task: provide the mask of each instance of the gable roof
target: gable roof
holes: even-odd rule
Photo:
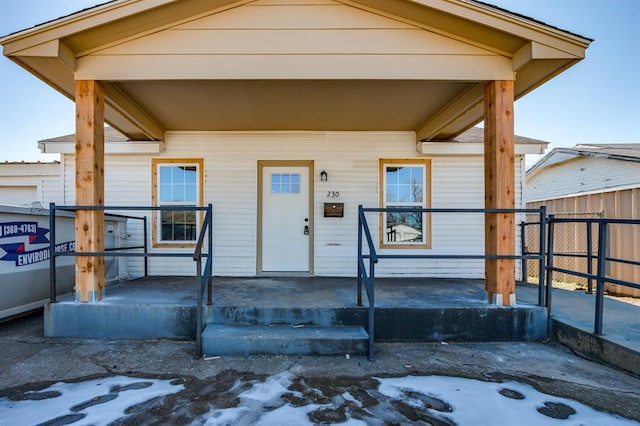
[[[474,127],[469,129],[463,133],[454,138],[456,142],[465,143],[484,143],[484,129],[480,127]],[[514,135],[514,140],[515,144],[523,144],[542,145],[546,147],[549,143],[545,141],[540,140],[517,135]]]
[[[640,143],[627,143],[625,144],[578,144],[573,149],[582,155],[599,156],[597,157],[617,160],[630,161],[635,161],[640,160]]]
[[[307,2],[294,0],[116,0],[1,38],[5,55],[73,100],[76,80],[101,80],[105,88],[105,120],[134,140],[162,140],[166,130],[415,130],[418,140],[450,140],[483,119],[484,84],[489,80],[514,80],[517,99],[583,59],[591,40],[475,0],[326,0]]]
[[[588,40],[593,41],[593,39],[565,30],[529,16],[512,11],[490,3],[477,0],[467,0],[470,2],[480,4],[497,11],[505,13],[522,18],[528,21],[537,23],[544,26],[551,28]],[[4,38],[14,34],[21,33],[27,30],[34,29],[43,26],[45,26],[50,23],[73,17],[73,16],[77,15],[100,8],[102,6],[117,2],[119,0],[109,0],[77,11],[72,13],[37,24],[32,27],[10,33],[4,36],[0,35],[0,38]]]
[[[117,130],[111,127],[104,127],[104,142],[127,142],[131,140],[126,136]],[[38,143],[63,142],[75,142],[75,134],[69,134],[51,138],[49,138],[38,141]]]
[[[548,167],[556,165],[582,157],[591,157],[617,161],[635,162],[640,163],[640,143],[628,143],[626,144],[579,144],[571,148],[555,148],[541,159],[527,171],[527,178],[532,177],[541,170]]]

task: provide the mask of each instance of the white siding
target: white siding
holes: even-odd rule
[[[75,205],[75,160],[74,155],[70,154],[64,154],[61,156],[62,170],[62,175],[64,194],[64,205]]]
[[[41,203],[46,207],[50,203],[54,203],[58,204],[63,203],[64,199],[63,189],[62,184],[62,178],[60,174],[53,176],[42,176],[42,183],[41,190],[42,196]]]
[[[578,157],[578,158],[545,168],[527,180],[527,201],[557,198],[563,196],[591,192],[632,185],[640,185],[640,163],[589,157]]]
[[[431,206],[435,208],[482,208],[484,204],[484,168],[482,156],[420,156],[415,149],[415,136],[413,132],[247,132],[168,132],[166,150],[156,157],[169,158],[203,158],[205,166],[205,203],[212,203],[214,215],[214,274],[226,276],[252,276],[256,274],[257,250],[257,161],[262,160],[314,160],[314,208],[315,218],[314,241],[314,274],[320,276],[355,276],[357,245],[357,206],[379,207],[379,158],[431,158]],[[105,167],[105,204],[110,205],[151,205],[151,155],[107,155]],[[484,217],[480,214],[434,214],[432,220],[432,248],[428,250],[384,250],[380,253],[479,254],[484,253]],[[382,260],[377,267],[377,276],[415,276],[483,278],[484,260],[444,260]],[[151,275],[194,275],[196,266],[190,259],[151,258],[149,262]],[[74,160],[72,155],[64,155],[65,204],[74,204]],[[344,202],[345,218],[323,218],[323,202]],[[522,192],[522,158],[516,160],[516,206],[521,206]],[[135,221],[129,221],[130,245],[142,242],[142,225]],[[131,277],[142,275],[143,262],[139,259],[131,259],[128,266]],[[374,239],[378,241],[378,214],[368,214],[368,220]],[[323,169],[329,174],[328,182],[321,182],[318,175]],[[339,191],[339,199],[327,199],[328,191]],[[144,212],[128,212],[135,217]],[[150,229],[148,239],[151,247]]]
[[[38,190],[37,186],[21,185],[11,185],[11,186],[0,183],[0,204],[15,205],[19,206],[28,205],[38,200]]]
[[[321,276],[355,276],[357,245],[357,206],[377,207],[379,202],[379,158],[431,158],[431,205],[435,208],[460,207],[482,208],[484,204],[484,169],[482,156],[420,156],[415,149],[415,135],[411,132],[275,132],[271,133],[168,132],[165,149],[158,157],[169,158],[203,158],[205,166],[205,202],[214,204],[214,274],[229,276],[252,276],[256,274],[257,248],[257,161],[262,160],[314,160],[315,199],[314,260],[314,274]],[[151,205],[151,155],[108,155],[105,166],[105,201],[107,205]],[[436,214],[432,221],[432,248],[428,250],[384,250],[383,253],[482,254],[484,250],[484,219],[482,214]],[[383,260],[378,265],[377,276],[483,277],[484,264],[483,260]],[[196,265],[189,259],[152,258],[150,262],[151,275],[194,275]],[[64,162],[66,188],[65,203],[74,204],[74,171],[73,156],[67,155]],[[323,203],[336,201],[345,203],[345,218],[323,218]],[[516,205],[521,206],[521,162],[520,157],[516,163]],[[132,242],[141,242],[142,228],[131,221],[128,229]],[[369,214],[368,220],[376,242],[378,237],[378,214]],[[142,275],[142,262],[134,258],[129,265],[131,276]],[[323,170],[328,171],[329,182],[321,182],[318,175]],[[327,191],[339,191],[340,199],[327,199]],[[137,217],[142,212],[130,212]]]
[[[0,165],[0,204],[27,205],[38,202],[46,208],[50,202],[59,203],[63,202],[63,192],[61,176],[61,165],[57,163],[5,163]]]
[[[105,164],[105,205],[122,206],[151,206],[151,161],[148,155],[111,155],[106,157]],[[75,159],[73,155],[64,155],[64,163],[65,205],[75,205]],[[120,235],[120,246],[138,246],[143,244],[143,222],[139,220],[129,220],[127,224],[127,235]],[[120,270],[121,275],[126,274],[131,278],[143,276],[144,272],[144,264],[142,258],[128,258]],[[149,212],[139,211],[114,211],[113,213],[138,217],[149,216]],[[150,258],[149,263],[150,267],[155,263],[162,265],[167,263],[165,258],[160,259]],[[187,274],[192,275],[195,268]],[[149,248],[151,243],[149,234]],[[163,275],[161,271],[156,275]]]

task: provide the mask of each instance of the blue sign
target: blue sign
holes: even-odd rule
[[[31,250],[27,250],[31,245],[44,244],[51,244],[47,235],[50,229],[39,227],[37,222],[6,222],[0,224],[0,239],[5,238],[21,237],[28,236],[28,242],[13,242],[4,244],[0,244],[0,248],[5,251],[5,255],[0,257],[0,261],[8,261],[15,262],[15,266],[24,266],[44,261],[50,259],[50,251],[49,247],[42,248]],[[60,252],[75,251],[75,241],[69,241],[55,245],[55,252]]]

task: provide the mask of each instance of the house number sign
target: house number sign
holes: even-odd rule
[[[339,198],[340,196],[340,192],[338,191],[328,191],[327,194],[327,198],[333,199],[335,198]]]

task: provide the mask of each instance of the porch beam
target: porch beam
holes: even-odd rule
[[[164,135],[165,129],[154,120],[142,107],[137,104],[128,96],[114,83],[104,83],[103,87],[105,95],[105,117],[110,125],[133,139],[140,140],[146,139],[160,141],[164,140]]]
[[[375,54],[346,55],[341,53],[304,55],[294,54],[274,54],[267,52],[260,54],[159,54],[141,55],[115,53],[107,55],[88,55],[77,60],[76,78],[95,79],[106,81],[217,80],[415,80],[484,81],[513,78],[512,60],[501,55],[469,54],[465,55],[431,54],[427,55],[405,54],[383,55]]]
[[[514,143],[514,80],[492,81],[485,85],[484,114],[485,118],[484,153],[485,207],[489,209],[498,208],[515,208],[515,166]],[[485,264],[485,287],[488,294],[489,303],[508,305],[515,303],[515,259],[486,259]],[[490,255],[515,255],[515,213],[486,213],[485,218],[485,254]]]
[[[480,121],[483,111],[484,84],[478,83],[470,86],[454,100],[437,113],[419,128],[416,131],[417,142],[434,140],[435,137],[439,140],[446,140],[460,132],[459,130],[468,128],[475,122]]]
[[[90,80],[79,80],[75,82],[76,104],[75,179],[75,192],[76,206],[95,206],[104,205],[104,91],[101,82]],[[75,276],[76,300],[83,302],[94,302],[102,299],[105,277],[104,258],[76,256]],[[104,252],[104,212],[95,210],[78,210],[75,214],[75,228],[76,250],[80,252]]]

